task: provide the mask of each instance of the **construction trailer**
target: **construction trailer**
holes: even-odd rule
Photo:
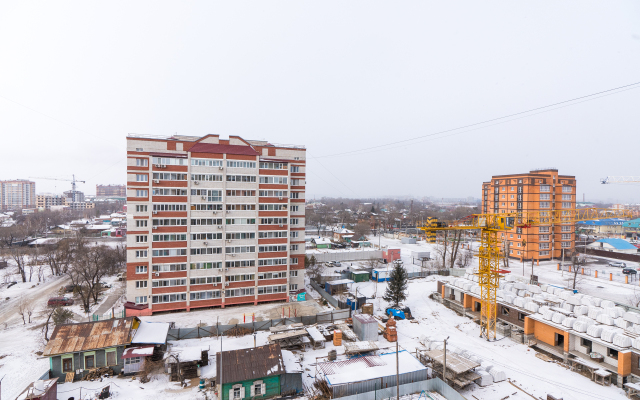
[[[378,341],[378,321],[370,315],[366,314],[357,314],[352,317],[353,323],[353,331],[357,336],[359,340],[364,341]]]
[[[354,281],[350,279],[338,279],[340,280],[329,281],[325,283],[325,291],[331,295],[342,293],[348,291],[348,285],[354,283]]]

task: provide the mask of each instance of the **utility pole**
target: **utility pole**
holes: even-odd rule
[[[446,351],[447,341],[449,338],[448,336],[444,341],[444,353],[443,372],[443,381],[446,385]]]
[[[399,391],[399,355],[398,351],[399,347],[398,343],[398,339],[396,337],[396,378],[397,396],[397,400],[401,399],[400,398]],[[396,329],[397,331],[397,326]]]

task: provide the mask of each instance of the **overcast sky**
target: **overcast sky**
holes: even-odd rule
[[[601,185],[598,180],[608,175],[639,175],[640,85],[623,92],[521,118],[490,124],[365,151],[359,150],[440,132],[614,88],[640,82],[640,1],[606,1],[401,1],[224,1],[157,2],[7,1],[0,3],[0,130],[2,137],[0,179],[76,176],[88,182],[78,188],[94,195],[96,183],[125,183],[125,138],[128,132],[157,135],[238,135],[245,138],[306,145],[308,153],[307,197],[338,196],[350,197],[395,196],[480,197],[480,183],[497,174],[519,173],[542,167],[558,167],[560,173],[577,176],[579,199],[640,202],[640,186]],[[36,180],[38,192],[62,192],[71,186],[62,181]]]

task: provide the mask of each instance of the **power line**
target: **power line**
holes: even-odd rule
[[[378,149],[389,149],[389,146],[402,144],[406,145],[419,140],[460,130],[471,128],[479,129],[478,125],[485,125],[494,122],[513,118],[509,120],[501,122],[502,123],[539,114],[543,112],[550,111],[554,109],[558,109],[607,96],[617,94],[629,90],[640,88],[640,82],[634,83],[578,97],[527,110],[462,126],[415,137],[360,149],[344,152],[314,157],[317,158],[324,158],[333,157],[357,153]],[[488,125],[493,126],[499,123]],[[465,132],[455,133],[458,134]],[[536,113],[533,112],[540,111]]]

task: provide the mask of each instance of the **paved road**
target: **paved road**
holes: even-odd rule
[[[47,300],[51,297],[55,297],[58,293],[60,287],[67,284],[71,280],[66,276],[60,276],[62,277],[57,277],[35,288],[24,290],[23,295],[27,301],[36,304],[36,308],[34,312],[39,312]],[[0,324],[12,325],[18,323],[22,323],[22,319],[18,312],[18,305],[19,297],[16,296],[7,301],[3,301],[0,306]]]

